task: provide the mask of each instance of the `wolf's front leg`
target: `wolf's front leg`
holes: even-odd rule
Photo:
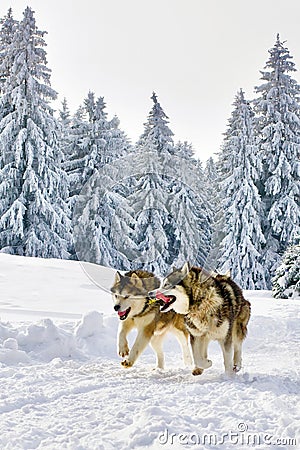
[[[185,366],[192,366],[193,362],[192,360],[191,353],[188,342],[189,337],[189,333],[187,331],[179,330],[172,330],[181,346],[183,359]]]
[[[207,349],[209,341],[208,337],[202,336],[195,336],[191,335],[190,338],[194,362],[195,367],[192,372],[193,375],[201,375],[205,369],[209,368],[212,364],[211,360],[207,360]]]
[[[164,338],[164,334],[162,334],[155,336],[155,335],[152,337],[150,345],[152,347],[156,354],[157,365],[155,366],[160,369],[164,369],[164,355],[162,347],[163,340]]]
[[[118,352],[119,356],[124,357],[128,355],[129,354],[129,350],[127,338],[128,333],[130,332],[134,325],[133,320],[131,319],[127,319],[119,324],[118,339]]]
[[[129,353],[129,355],[121,364],[126,368],[132,367],[133,365],[149,343],[154,332],[154,328],[153,326],[149,326],[141,330],[139,330],[135,341],[134,344]]]

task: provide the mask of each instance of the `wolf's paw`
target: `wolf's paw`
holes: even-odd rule
[[[121,365],[125,368],[129,368],[133,366],[133,362],[126,360],[125,360],[121,362]]]
[[[240,371],[241,370],[241,366],[239,365],[234,365],[233,368],[233,372],[236,373]]]
[[[197,368],[193,369],[192,373],[194,376],[201,375],[203,373],[204,369],[200,368]]]
[[[127,343],[123,345],[121,345],[119,346],[119,350],[118,352],[119,356],[124,357],[129,355],[129,348],[127,344]]]

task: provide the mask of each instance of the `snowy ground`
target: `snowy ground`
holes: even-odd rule
[[[110,296],[93,284],[77,262],[32,259],[0,254],[0,380],[0,449],[62,449],[79,450],[96,449],[182,449],[186,448],[209,449],[250,448],[295,449],[300,447],[299,424],[300,419],[299,408],[299,312],[300,300],[274,300],[268,291],[247,292],[246,296],[252,303],[252,316],[249,328],[249,335],[244,346],[244,369],[233,379],[224,378],[220,350],[214,342],[208,350],[214,365],[199,377],[193,377],[189,369],[183,368],[178,344],[170,337],[165,344],[167,354],[165,371],[153,370],[155,357],[149,348],[132,369],[123,369],[116,353],[116,340],[118,320],[113,313]]]

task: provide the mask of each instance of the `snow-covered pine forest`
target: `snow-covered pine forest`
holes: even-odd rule
[[[88,92],[76,111],[71,113],[65,98],[59,111],[54,111],[53,102],[58,96],[51,86],[51,71],[47,63],[46,32],[39,30],[32,9],[27,7],[20,22],[15,20],[11,8],[1,21],[0,40],[0,252],[15,255],[84,260],[121,270],[141,268],[163,275],[174,265],[180,266],[186,259],[195,264],[222,271],[229,269],[234,279],[245,289],[267,289],[274,285],[275,296],[291,296],[300,291],[299,268],[300,246],[300,86],[294,77],[296,68],[288,49],[277,35],[251,101],[241,89],[236,95],[221,149],[216,149],[216,157],[202,163],[189,142],[176,142],[168,117],[160,103],[157,95],[153,93],[143,132],[137,143],[132,143],[116,117],[108,117],[103,93]]]

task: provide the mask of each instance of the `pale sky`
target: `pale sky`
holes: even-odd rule
[[[152,106],[151,95],[155,90],[161,104],[169,118],[175,141],[186,140],[193,144],[196,153],[203,161],[219,150],[236,92],[243,87],[249,100],[254,97],[254,85],[261,84],[259,71],[263,69],[268,57],[268,50],[273,46],[278,32],[290,50],[297,68],[300,69],[300,0],[82,0],[0,0],[0,17],[4,16],[11,5],[15,18],[20,20],[27,5],[34,10],[38,28],[48,32],[46,38],[49,67],[52,71],[51,85],[59,94],[58,108],[63,97],[67,98],[72,113],[76,110],[91,89],[98,96],[104,96],[109,116],[117,115],[121,122],[121,127],[134,142],[143,131],[143,125]],[[300,76],[297,72],[294,76],[300,82]]]

